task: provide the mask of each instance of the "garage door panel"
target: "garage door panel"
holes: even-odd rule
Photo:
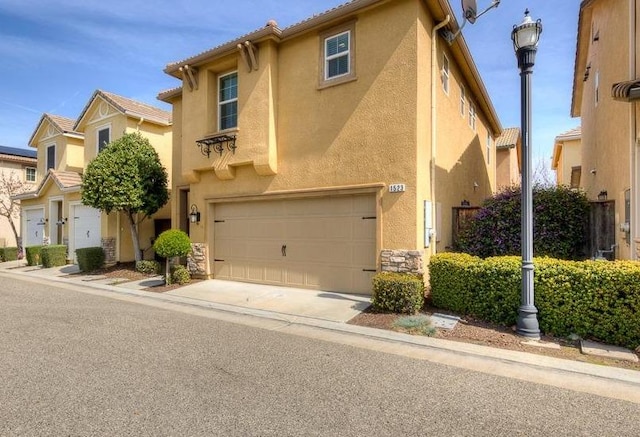
[[[221,260],[215,262],[214,273],[218,278],[346,292],[370,293],[371,273],[362,273],[362,269],[376,269],[376,219],[363,220],[363,217],[373,217],[375,213],[375,197],[371,195],[348,196],[220,204],[215,206],[214,248],[215,258]]]

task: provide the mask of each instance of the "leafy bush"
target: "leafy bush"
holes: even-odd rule
[[[103,267],[105,260],[105,255],[104,251],[102,247],[89,247],[87,248],[76,249],[76,255],[80,271],[87,272],[93,271]]]
[[[534,290],[540,328],[544,333],[560,336],[576,335],[630,348],[640,346],[640,263],[628,261],[564,261],[543,257],[534,259]],[[433,256],[430,262],[430,283],[432,304],[437,307],[475,316],[481,319],[508,326],[516,324],[521,292],[521,265],[519,257],[501,257],[482,259],[465,254],[444,253]]]
[[[589,203],[585,193],[572,190],[567,187],[542,187],[538,186],[533,189],[534,250],[536,256],[548,256],[561,259],[581,260],[586,258],[587,226],[589,214]],[[512,255],[518,255],[521,250],[521,187],[509,187],[485,201],[482,207],[461,231],[457,243],[456,250],[482,257]]]
[[[18,259],[18,248],[16,247],[3,247],[5,248],[0,248],[0,262],[13,261]]]
[[[42,245],[38,245],[34,246],[25,247],[25,251],[27,263],[28,266],[35,266],[41,264],[41,253]]]
[[[174,257],[185,256],[191,252],[191,241],[188,235],[184,231],[176,229],[171,229],[161,233],[155,241],[153,247],[154,251],[160,256],[166,258],[166,271],[165,281],[167,284],[171,283],[171,278],[169,266],[169,259]]]
[[[176,284],[183,285],[189,283],[191,279],[190,273],[186,267],[182,265],[177,265],[172,267],[171,279],[170,284]]]
[[[379,311],[387,311],[412,314],[421,309],[424,303],[424,285],[422,279],[414,275],[410,274],[387,272],[382,272],[375,275],[373,279],[373,292],[371,300],[373,308]]]
[[[47,246],[43,246],[41,250],[41,258],[43,267],[47,268],[52,267],[58,266],[62,266],[66,264],[66,260],[67,248],[65,245],[49,245]]]
[[[141,273],[150,274],[156,274],[160,273],[161,268],[160,263],[154,260],[142,260],[135,263],[135,270]]]

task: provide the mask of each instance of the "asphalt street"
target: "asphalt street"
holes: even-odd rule
[[[167,305],[158,307],[81,292],[60,284],[48,285],[2,277],[0,288],[0,436],[78,435],[194,436],[203,435],[320,435],[324,436],[463,435],[561,435],[638,436],[639,404],[444,365],[400,355],[376,351],[195,315]]]

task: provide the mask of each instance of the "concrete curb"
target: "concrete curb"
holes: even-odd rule
[[[145,301],[172,304],[218,312],[227,316],[240,315],[277,323],[263,324],[255,321],[249,325],[269,329],[275,329],[297,335],[302,331],[317,330],[338,335],[351,337],[350,345],[359,338],[390,344],[419,348],[426,359],[431,355],[446,353],[453,355],[453,360],[435,360],[445,364],[456,365],[458,360],[479,359],[487,361],[485,368],[491,373],[490,367],[498,365],[517,366],[520,372],[524,373],[536,370],[550,371],[561,377],[572,377],[579,376],[593,378],[607,384],[615,383],[627,386],[633,391],[637,391],[639,395],[621,397],[627,400],[640,402],[640,372],[626,369],[603,366],[523,352],[500,349],[474,344],[424,337],[302,316],[250,308],[167,294],[160,294],[123,287],[76,280],[45,273],[35,274],[36,270],[27,272],[0,268],[0,275],[13,275],[35,281],[53,282],[91,289],[133,298],[143,298]],[[481,367],[476,368],[466,365],[460,366],[473,370],[484,371]],[[326,335],[319,335],[316,331],[315,337],[327,339]]]

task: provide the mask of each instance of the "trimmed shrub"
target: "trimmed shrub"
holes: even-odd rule
[[[191,251],[191,241],[188,235],[184,231],[176,229],[171,229],[161,233],[155,241],[153,245],[154,251],[160,256],[166,258],[165,281],[167,284],[171,283],[171,275],[169,265],[169,259],[175,257],[187,256]]]
[[[373,308],[379,311],[388,311],[392,312],[412,314],[421,309],[424,304],[424,285],[422,279],[414,275],[410,274],[387,272],[382,272],[375,275],[373,279],[373,292],[371,300]]]
[[[33,246],[25,247],[25,254],[28,266],[35,266],[41,264],[41,253],[42,245]]]
[[[67,248],[65,245],[50,245],[46,246],[43,246],[41,250],[41,258],[43,267],[47,268],[51,267],[62,266],[66,264],[66,260]]]
[[[587,229],[590,207],[585,192],[575,191],[567,187],[545,187],[537,186],[533,188],[534,248],[536,256],[548,256],[561,259],[582,260],[587,258]],[[461,231],[455,249],[459,251],[482,257],[513,255],[518,255],[521,251],[521,190],[518,186],[506,188],[485,201],[481,208]]]
[[[17,260],[18,258],[18,248],[16,247],[3,247],[5,248],[0,248],[0,262],[13,261]]]
[[[90,247],[84,248],[76,249],[76,256],[78,263],[80,271],[87,272],[93,271],[103,267],[105,260],[105,255],[104,251],[102,247]]]
[[[172,266],[171,279],[170,284],[176,284],[183,285],[189,283],[191,279],[190,273],[186,267],[182,265]]]
[[[161,267],[159,262],[154,260],[142,260],[135,263],[135,270],[141,273],[150,274],[156,274],[160,273]]]
[[[535,304],[539,312],[538,319],[541,331],[549,335],[566,336],[571,334],[633,349],[640,345],[640,263],[629,261],[566,261],[542,257],[534,259],[534,278]],[[503,257],[482,259],[464,254],[445,253],[432,256],[429,267],[432,304],[436,307],[450,310],[506,326],[511,326],[516,323],[521,293],[521,260],[517,257]]]

